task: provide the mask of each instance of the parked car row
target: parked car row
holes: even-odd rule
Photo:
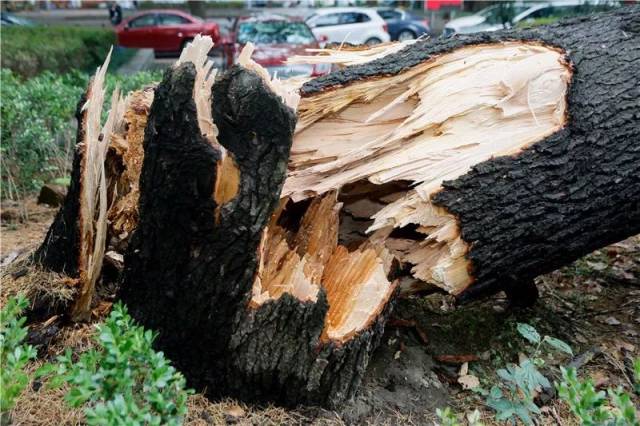
[[[154,49],[157,55],[177,54],[198,34],[210,35],[222,56],[222,65],[227,68],[235,62],[242,47],[251,41],[256,47],[253,57],[256,62],[283,77],[298,75],[318,76],[330,71],[330,65],[290,66],[285,64],[287,58],[297,54],[305,54],[307,49],[320,47],[323,43],[345,43],[373,45],[397,40],[404,41],[430,35],[429,23],[401,9],[387,8],[376,9],[351,7],[318,8],[313,14],[305,19],[265,14],[236,18],[227,35],[221,36],[218,24],[200,19],[178,10],[150,10],[136,14],[122,22],[116,29],[119,44],[125,47]],[[499,3],[484,9],[474,15],[452,20],[445,27],[443,36],[448,37],[454,34],[496,30],[529,23],[539,19],[584,13],[585,3],[578,0],[563,0],[541,3]]]
[[[344,43],[373,45],[394,40],[405,40],[418,38],[430,32],[428,23],[398,9],[322,8],[305,20],[283,16],[263,14],[236,18],[228,34],[222,38],[218,23],[205,21],[179,10],[148,10],[131,16],[116,27],[118,45],[131,48],[152,48],[157,55],[177,55],[196,34],[210,35],[222,53],[224,67],[233,64],[243,46],[250,41],[257,47],[253,56],[257,62],[282,76],[289,76],[302,74],[316,76],[329,72],[330,66],[324,65],[291,67],[283,64],[287,58],[296,54],[306,54],[306,49],[319,47],[324,43]]]

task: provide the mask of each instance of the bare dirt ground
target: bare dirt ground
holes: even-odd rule
[[[481,395],[468,390],[463,390],[458,380],[461,361],[470,360],[468,373],[477,377],[482,387],[488,389],[497,381],[496,370],[509,362],[517,362],[519,354],[527,352],[528,344],[516,333],[516,322],[526,322],[537,328],[540,333],[560,338],[571,345],[576,356],[549,358],[545,372],[552,379],[559,379],[557,365],[578,364],[580,377],[591,377],[600,389],[620,387],[632,394],[631,359],[640,356],[640,235],[595,252],[558,271],[539,278],[540,301],[532,308],[515,310],[508,308],[506,299],[502,295],[464,306],[454,306],[452,297],[439,294],[399,300],[383,342],[371,361],[360,391],[353,401],[337,412],[309,406],[288,410],[271,406],[254,406],[231,400],[211,402],[200,393],[190,397],[188,416],[185,423],[189,425],[246,424],[432,424],[436,420],[435,409],[448,406],[460,414],[480,408],[484,424],[494,424],[492,411],[484,407]],[[33,199],[23,204],[3,205],[0,250],[0,261],[5,263],[17,253],[31,250],[41,242],[56,210],[36,205]],[[64,392],[50,390],[35,380],[26,390],[13,413],[14,425],[70,425],[82,423],[82,411],[67,408],[62,398]],[[31,366],[34,371],[40,363],[61,353],[68,347],[79,353],[92,345],[93,324],[69,324],[56,317],[37,320],[31,326],[30,339],[39,344],[40,359]],[[543,414],[538,419],[540,424],[576,425],[567,407],[550,393],[539,396]],[[3,273],[3,292],[15,287],[12,276]],[[640,398],[634,394],[634,402],[640,406]]]

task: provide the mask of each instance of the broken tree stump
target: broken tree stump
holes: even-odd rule
[[[157,90],[149,116],[140,186],[139,222],[127,250],[121,296],[136,319],[159,332],[157,344],[179,366],[194,386],[205,387],[213,394],[230,394],[248,399],[279,402],[290,406],[300,403],[336,404],[355,393],[369,356],[381,334],[395,286],[387,278],[390,265],[382,262],[383,250],[365,246],[351,253],[337,243],[337,217],[339,209],[335,193],[314,200],[297,225],[278,223],[279,217],[271,215],[277,210],[283,215],[284,203],[279,203],[295,124],[295,98],[281,92],[252,62],[231,68],[214,86],[209,100],[215,129],[207,134],[211,118],[203,115],[201,91],[210,91],[203,58],[185,53],[175,68],[168,70]],[[359,303],[354,303],[357,295],[362,294]]]

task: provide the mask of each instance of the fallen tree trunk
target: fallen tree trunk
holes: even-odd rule
[[[532,291],[531,280],[597,248],[640,232],[639,66],[640,6],[534,29],[462,36],[455,39],[416,43],[405,49],[376,50],[374,62],[359,61],[355,50],[347,60],[358,64],[298,86],[289,82],[302,96],[296,115],[297,95],[270,78],[243,53],[239,63],[215,82],[204,56],[211,46],[195,42],[157,88],[150,112],[142,109],[139,123],[146,123],[144,158],[139,187],[131,187],[131,199],[117,198],[109,210],[109,248],[128,246],[120,294],[136,319],[159,332],[158,345],[179,365],[194,386],[206,387],[210,392],[293,405],[299,403],[339,404],[354,393],[391,309],[399,275],[435,285],[465,300],[503,290],[515,299]],[[136,166],[127,177],[111,167],[114,181],[136,182]],[[127,161],[142,162],[138,131],[137,152]],[[333,61],[320,55],[311,61]]]
[[[406,179],[413,187],[391,202],[374,197],[374,201],[388,204],[372,211],[369,231],[411,267],[413,277],[438,285],[463,301],[506,289],[516,296],[519,284],[529,293],[531,279],[566,264],[598,248],[640,232],[640,169],[638,109],[640,94],[639,8],[635,7],[532,29],[460,36],[452,39],[414,44],[402,51],[310,81],[303,85],[298,127],[283,195],[299,200],[364,179],[381,186]],[[358,63],[355,53],[341,52],[339,60]]]

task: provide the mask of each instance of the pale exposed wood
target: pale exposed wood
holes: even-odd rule
[[[103,65],[99,67],[91,82],[87,95],[87,100],[83,108],[87,115],[83,124],[84,136],[81,148],[83,152],[80,181],[81,183],[79,221],[80,242],[78,263],[80,291],[72,309],[71,315],[74,320],[86,320],[90,318],[90,309],[96,282],[101,272],[106,244],[107,224],[107,185],[104,163],[111,135],[115,131],[121,128],[124,111],[124,102],[117,88],[112,94],[111,107],[106,122],[101,129],[100,122],[105,93],[104,83],[111,56],[111,50]]]
[[[297,232],[289,231],[276,224],[277,217],[286,212],[282,203],[265,232],[260,250],[261,255],[258,273],[254,284],[252,302],[258,305],[270,299],[276,299],[286,292],[291,294],[301,300],[316,300],[324,269],[331,255],[337,247],[338,231],[338,216],[341,204],[337,203],[336,192],[314,199],[304,215]]]
[[[300,100],[300,96],[297,92],[297,85],[289,85],[282,82],[275,75],[273,78],[269,75],[267,70],[251,59],[255,46],[250,42],[245,45],[238,58],[238,64],[245,68],[254,72],[261,76],[269,88],[283,99],[284,103],[295,111],[298,107]]]
[[[474,165],[496,156],[513,154],[555,132],[565,124],[566,92],[571,73],[561,51],[533,43],[507,42],[499,44],[470,46],[442,55],[397,75],[361,81],[335,90],[330,89],[303,99],[299,107],[299,120],[283,195],[297,201],[365,179],[378,185],[401,180],[415,183],[414,189],[379,200],[390,204],[377,210],[368,209],[374,221],[369,230],[372,241],[384,242],[393,229],[414,225],[424,237],[402,252],[389,247],[403,261],[411,264],[414,277],[437,285],[456,295],[473,282],[465,256],[468,249],[461,238],[455,217],[431,205],[430,199],[441,187],[442,181],[458,178]],[[315,61],[331,61],[332,54],[337,64],[349,55],[358,55],[362,52],[333,53]]]
[[[193,95],[196,106],[199,126],[202,133],[214,146],[219,147],[224,153],[224,149],[217,142],[218,130],[212,120],[211,103],[211,89],[214,83],[217,70],[213,68],[214,62],[209,60],[208,53],[212,49],[214,44],[210,36],[206,36],[196,35],[193,41],[187,44],[173,67],[176,67],[183,63],[189,62],[193,63],[196,68],[196,79],[193,91]]]
[[[113,155],[121,161],[124,169],[118,176],[108,176],[109,179],[114,179],[111,197],[112,202],[108,212],[108,217],[111,234],[122,239],[127,238],[136,227],[138,220],[139,177],[144,157],[143,141],[149,111],[154,95],[154,87],[129,93],[125,101],[124,124],[123,129],[112,134],[110,145]]]
[[[397,283],[390,283],[387,277],[388,273],[383,258],[378,251],[371,247],[366,247],[350,252],[343,246],[338,246],[326,266],[323,278],[323,287],[326,291],[329,304],[329,309],[323,330],[322,339],[343,342],[351,338],[358,332],[368,327],[375,318],[379,315],[394,291]]]
[[[357,46],[341,45],[336,48],[310,49],[305,49],[311,55],[297,55],[287,60],[287,64],[334,64],[342,66],[356,65],[366,63],[383,57],[390,54],[395,53],[416,42],[416,39],[403,42],[397,42],[383,43],[372,46],[363,45]]]
[[[316,301],[320,286],[326,290],[329,306],[322,339],[343,342],[368,326],[381,313],[395,287],[387,279],[392,259],[383,247],[375,249],[367,243],[360,248],[351,252],[345,247],[338,244],[339,215],[341,204],[337,202],[336,192],[331,192],[313,200],[301,220],[299,227],[295,232],[285,229],[277,224],[281,216],[288,214],[283,202],[274,215],[264,235],[260,250],[261,256],[257,276],[253,287],[252,306],[258,306],[267,301],[277,299],[287,292],[301,301]]]

